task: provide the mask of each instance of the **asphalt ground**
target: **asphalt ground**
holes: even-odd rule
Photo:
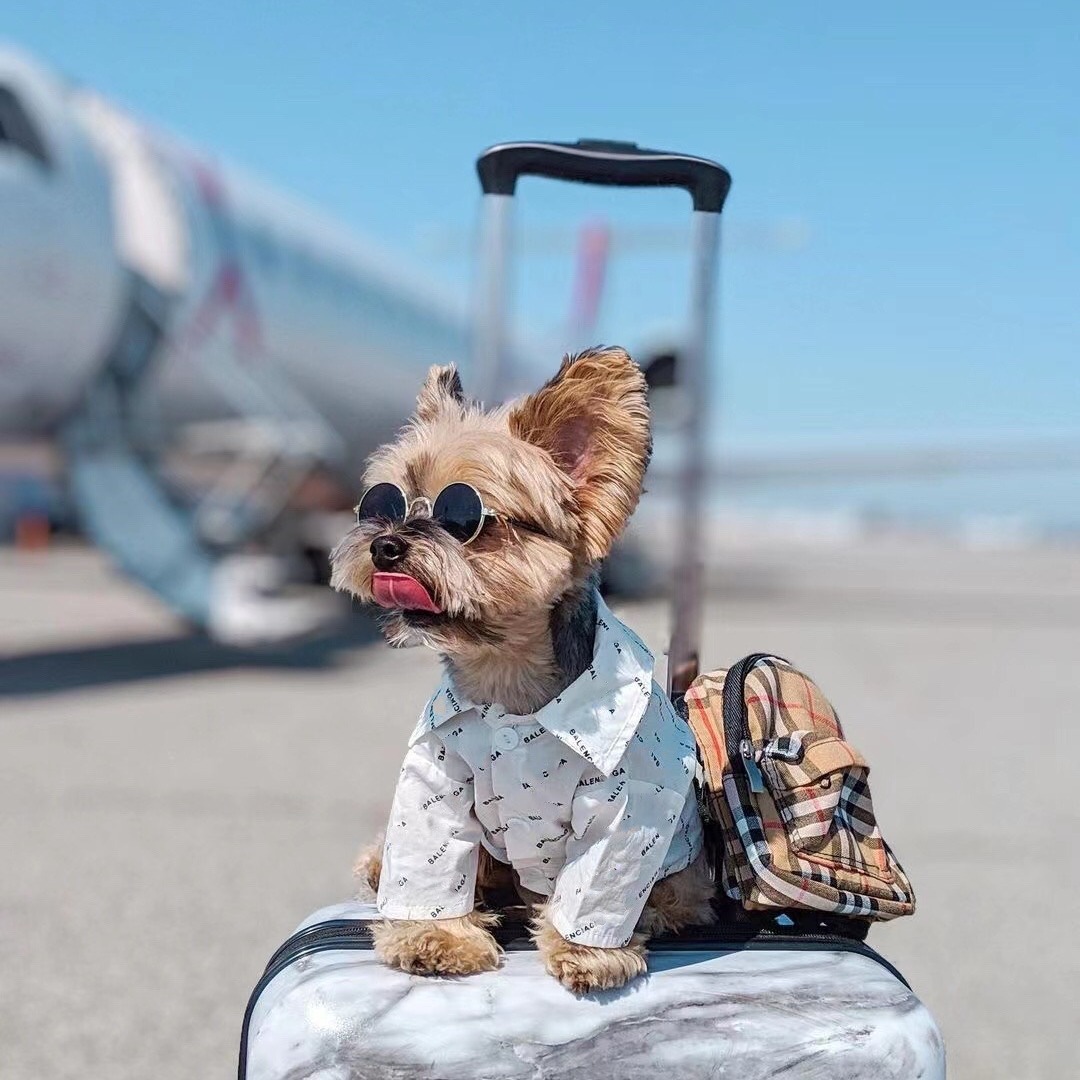
[[[112,574],[94,553],[74,549],[33,556],[0,551],[0,1075],[6,1080],[210,1080],[234,1075],[239,1024],[248,993],[271,951],[309,910],[348,895],[352,855],[381,825],[408,731],[436,680],[436,660],[422,651],[392,652],[358,616],[343,634],[287,653],[227,651],[185,631],[151,599]],[[717,550],[704,654],[713,666],[761,647],[789,657],[814,675],[835,701],[851,737],[873,764],[872,784],[880,822],[918,888],[918,915],[874,930],[870,940],[902,969],[939,1021],[948,1047],[951,1078],[982,1080],[1076,1077],[1080,947],[1073,907],[1079,888],[1076,707],[1080,697],[1080,551],[1062,550],[970,551],[909,539],[848,545],[732,544]],[[660,601],[614,604],[659,653],[667,636],[667,609]]]

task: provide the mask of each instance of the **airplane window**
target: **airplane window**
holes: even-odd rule
[[[0,86],[0,147],[11,145],[25,152],[43,165],[50,165],[49,156],[44,144],[33,123],[15,94],[7,87]]]

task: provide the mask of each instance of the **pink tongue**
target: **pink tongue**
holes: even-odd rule
[[[409,575],[399,573],[377,572],[373,575],[372,588],[375,601],[382,607],[410,610],[421,610],[438,614],[442,611],[421,583]]]

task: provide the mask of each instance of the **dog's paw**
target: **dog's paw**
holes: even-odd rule
[[[497,922],[497,916],[474,912],[466,916],[443,920],[389,920],[373,926],[374,943],[378,955],[389,965],[411,974],[428,975],[464,975],[497,969],[502,951],[486,928]]]
[[[623,947],[603,948],[564,942],[544,951],[543,958],[546,970],[564,986],[575,994],[584,994],[592,991],[613,989],[623,986],[632,979],[647,972],[646,951],[643,940]]]
[[[546,970],[568,989],[577,994],[598,990],[618,988],[647,971],[646,935],[635,933],[627,945],[614,948],[603,948],[570,942],[557,931],[552,922],[548,907],[540,906],[532,926],[532,933]]]

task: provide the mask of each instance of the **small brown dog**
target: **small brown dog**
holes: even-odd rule
[[[412,734],[382,850],[363,860],[360,871],[378,891],[377,950],[387,963],[413,973],[467,974],[497,967],[500,952],[488,929],[494,916],[474,910],[476,890],[493,868],[511,869],[519,892],[533,910],[535,938],[547,970],[574,992],[617,987],[644,971],[647,935],[712,921],[713,884],[702,857],[701,826],[691,786],[696,752],[690,731],[652,678],[653,658],[638,638],[612,615],[595,589],[596,571],[637,505],[652,447],[645,379],[625,351],[607,347],[566,358],[556,376],[537,393],[489,412],[466,400],[453,367],[433,368],[419,396],[415,415],[397,439],[372,455],[356,526],[333,552],[333,586],[385,608],[384,632],[392,645],[425,644],[441,653],[447,673]]]

